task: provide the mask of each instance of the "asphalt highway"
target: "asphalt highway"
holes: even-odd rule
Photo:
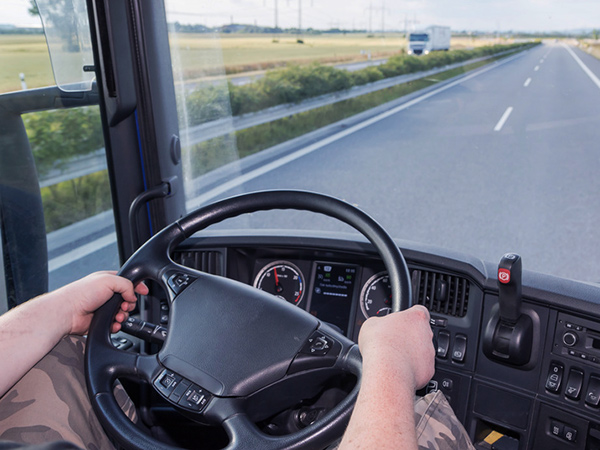
[[[364,123],[289,154],[285,157],[245,172],[241,178],[204,195],[211,200],[243,192],[265,189],[308,189],[340,197],[365,210],[375,218],[396,238],[452,249],[494,262],[508,251],[519,253],[523,259],[524,268],[587,281],[600,281],[598,258],[600,254],[600,210],[597,196],[600,191],[598,139],[600,131],[600,62],[580,50],[555,43],[539,46],[499,65],[488,67]],[[349,230],[345,225],[307,213],[282,211],[256,214],[223,223],[222,228],[275,228]],[[116,264],[115,245],[110,243],[68,264],[58,264],[51,272],[51,288],[93,270]]]

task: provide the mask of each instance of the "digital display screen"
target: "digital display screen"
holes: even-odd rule
[[[317,263],[315,273],[310,311],[314,315],[321,320],[335,325],[341,329],[343,333],[347,332],[357,272],[356,266],[325,263]]]

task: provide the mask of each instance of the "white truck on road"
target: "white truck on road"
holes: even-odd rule
[[[432,51],[449,50],[450,46],[450,40],[451,36],[450,27],[444,26],[431,26],[423,30],[410,32],[408,36],[408,49],[407,51],[409,55],[415,55],[428,54]]]

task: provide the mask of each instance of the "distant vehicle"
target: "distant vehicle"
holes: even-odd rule
[[[450,38],[451,36],[450,27],[442,26],[431,26],[422,31],[415,31],[410,33],[408,37],[408,54],[420,55],[423,54],[428,54],[432,51],[449,50],[450,46]]]

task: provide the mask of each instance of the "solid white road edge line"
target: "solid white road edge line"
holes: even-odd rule
[[[583,70],[588,76],[596,85],[599,89],[600,87],[600,81],[596,75],[591,71],[575,53],[570,47],[565,44],[562,44],[563,46],[570,54]]]

